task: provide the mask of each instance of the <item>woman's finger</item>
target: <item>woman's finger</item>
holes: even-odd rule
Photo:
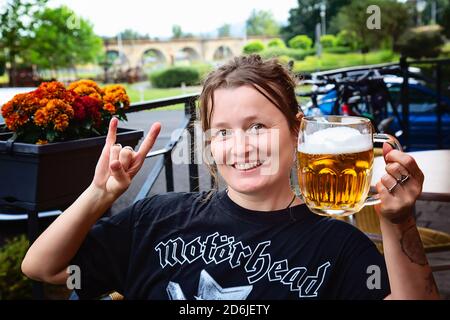
[[[399,180],[407,176],[410,176],[409,171],[408,173],[407,169],[397,162],[390,162],[392,163],[388,163],[385,168],[386,172],[392,176],[397,180]]]
[[[413,157],[397,150],[392,150],[387,154],[385,158],[387,163],[392,162],[397,162],[401,164],[409,172],[415,177],[419,179],[419,181],[423,181],[423,174],[417,164]]]
[[[128,186],[130,179],[128,175],[125,171],[120,161],[117,160],[113,160],[110,165],[111,175],[122,185]]]
[[[127,171],[130,166],[131,161],[133,157],[134,151],[131,147],[127,146],[123,147],[125,148],[122,148],[119,154],[119,160],[121,163],[124,170]]]
[[[398,191],[404,187],[399,183],[395,177],[389,174],[386,174],[382,176],[381,181],[381,182],[386,189],[387,189],[389,193],[393,193],[396,191]]]
[[[115,144],[111,147],[109,163],[111,164],[113,161],[118,160],[119,160],[119,155],[122,149],[122,146],[119,144]]]
[[[108,132],[103,149],[98,162],[97,164],[96,171],[100,174],[105,174],[110,171],[109,170],[109,165],[111,146],[115,144],[116,138],[116,134],[118,122],[118,118],[113,118],[110,120]]]
[[[159,133],[161,129],[161,125],[158,121],[152,125],[152,126],[145,139],[142,143],[140,147],[138,153],[137,151],[136,155],[138,161],[142,163],[146,156],[153,146]]]

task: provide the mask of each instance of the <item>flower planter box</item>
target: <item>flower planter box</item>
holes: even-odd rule
[[[0,203],[19,207],[27,210],[40,211],[52,209],[63,209],[70,205],[91,183],[97,162],[105,142],[105,136],[41,145],[18,143],[8,144],[7,140],[11,137],[13,133],[0,133]],[[135,147],[143,136],[143,131],[119,128],[117,134],[117,143]]]

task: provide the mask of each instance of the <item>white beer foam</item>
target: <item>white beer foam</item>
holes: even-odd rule
[[[332,154],[353,153],[366,151],[372,149],[372,134],[363,134],[351,127],[332,127],[318,131],[317,131],[310,135],[304,134],[304,141],[298,147],[298,151],[309,154]]]

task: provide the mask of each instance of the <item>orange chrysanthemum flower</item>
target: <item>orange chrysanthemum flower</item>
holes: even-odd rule
[[[116,115],[121,119],[126,119],[123,109],[129,108],[130,100],[123,86],[119,85],[110,85],[103,90],[92,80],[82,80],[73,83],[67,88],[60,82],[44,82],[34,91],[23,94],[19,94],[2,106],[1,113],[8,128],[17,133],[18,141],[31,141],[38,144],[43,144],[55,141],[88,137],[106,132],[111,115]],[[66,130],[70,128],[75,130]]]
[[[103,100],[106,104],[110,103],[117,107],[122,107],[120,108],[126,109],[130,106],[130,101],[129,96],[128,96],[124,87],[120,85],[111,85],[104,88],[104,90]]]
[[[75,92],[77,95],[82,96],[88,96],[101,100],[101,97],[103,93],[103,91],[94,81],[90,80],[81,80],[72,83],[69,85],[68,90]]]

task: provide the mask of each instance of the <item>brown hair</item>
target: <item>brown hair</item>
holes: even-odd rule
[[[210,129],[211,119],[214,107],[214,90],[221,88],[234,88],[246,85],[251,86],[263,95],[277,107],[284,115],[293,134],[297,134],[299,127],[299,120],[296,115],[300,110],[295,93],[295,89],[297,82],[295,76],[291,73],[275,59],[264,60],[257,54],[237,57],[209,74],[205,80],[203,85],[203,89],[199,99],[200,109],[200,117],[203,131],[205,132]],[[208,165],[209,170],[215,181],[215,190],[218,186],[217,175],[217,167]]]

